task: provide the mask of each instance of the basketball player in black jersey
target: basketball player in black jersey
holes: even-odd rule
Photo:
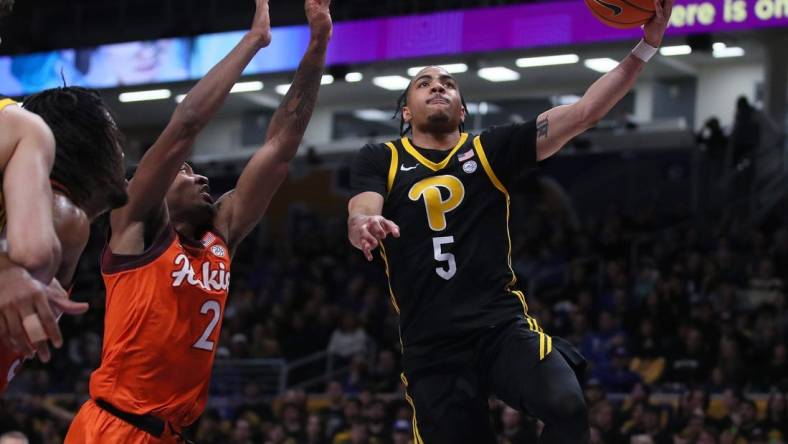
[[[544,333],[537,320],[529,316],[524,294],[519,289],[511,265],[511,243],[508,224],[510,186],[516,177],[557,152],[566,142],[594,125],[631,89],[645,62],[661,43],[674,0],[655,0],[656,17],[644,27],[644,40],[617,67],[600,78],[576,104],[552,108],[527,123],[491,128],[476,136],[463,132],[466,110],[456,80],[440,67],[427,67],[416,75],[400,100],[403,139],[362,148],[353,166],[352,179],[355,196],[350,200],[348,226],[350,242],[372,260],[372,250],[380,247],[393,304],[399,315],[406,399],[414,406],[414,444],[494,443],[496,439],[489,423],[487,398],[493,394],[518,410],[530,412],[546,424],[539,443],[579,444],[589,442],[587,411],[576,373],[584,366],[584,360],[567,342]]]

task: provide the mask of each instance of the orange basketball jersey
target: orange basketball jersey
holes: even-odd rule
[[[103,399],[122,411],[140,415],[150,414],[179,427],[188,425],[196,420],[205,408],[212,367],[217,346],[230,279],[230,253],[224,241],[214,233],[208,232],[198,244],[180,236],[169,226],[145,254],[138,256],[113,255],[107,246],[102,257],[102,272],[106,288],[106,311],[101,365],[90,377],[90,394],[93,399]]]

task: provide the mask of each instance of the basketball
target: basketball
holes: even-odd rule
[[[650,0],[584,0],[586,5],[597,19],[609,26],[620,29],[624,29],[637,27],[646,23],[654,16],[655,11],[653,2]]]

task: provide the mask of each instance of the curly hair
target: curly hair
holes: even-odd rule
[[[125,204],[127,199],[126,186],[123,168],[122,135],[109,110],[97,91],[79,87],[65,87],[46,90],[24,99],[24,108],[40,116],[50,127],[55,137],[56,145],[55,161],[51,175],[52,179],[61,183],[68,189],[75,204],[83,209],[98,199],[106,199],[100,203],[116,208]]]

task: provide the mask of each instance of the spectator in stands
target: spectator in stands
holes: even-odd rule
[[[0,444],[28,444],[29,442],[27,437],[24,433],[17,431],[12,431],[0,435]]]
[[[351,425],[349,430],[338,435],[334,439],[332,444],[383,444],[383,442],[374,437],[370,437],[368,427],[365,421],[359,418],[351,422]]]
[[[610,392],[622,393],[629,392],[635,384],[641,382],[640,376],[629,369],[629,354],[625,347],[619,346],[613,352],[613,357],[612,362],[609,367],[605,368],[596,367],[595,373],[602,383],[603,387]]]
[[[745,96],[740,96],[737,100],[732,134],[733,154],[733,166],[740,165],[743,160],[750,159],[759,146],[760,140],[760,126],[758,120],[757,112]]]
[[[741,351],[742,346],[738,338],[733,336],[723,335],[720,340],[719,349],[719,357],[718,366],[722,373],[723,383],[729,386],[739,387],[743,387],[748,378],[748,370]]]
[[[724,133],[720,125],[718,117],[711,117],[706,121],[696,137],[699,148],[703,151],[708,160],[710,168],[709,174],[714,181],[719,180],[722,170],[728,149],[728,138]]]
[[[287,436],[291,438],[296,442],[300,443],[304,441],[306,436],[304,421],[304,412],[299,404],[292,402],[287,402],[282,406],[281,424]]]
[[[764,425],[758,420],[757,407],[754,401],[747,399],[740,403],[738,413],[738,418],[734,420],[734,424],[739,428],[741,436],[753,443],[754,440],[765,438],[765,434]]]
[[[354,313],[348,310],[342,316],[340,325],[332,334],[328,346],[328,352],[345,360],[349,361],[351,357],[357,354],[364,354],[367,350],[367,335],[363,328],[360,326]]]
[[[602,439],[602,441],[608,444],[616,444],[618,435],[619,435],[616,425],[615,411],[612,404],[606,400],[598,402],[595,406],[590,409],[589,419],[592,426],[598,429]]]
[[[394,393],[398,388],[400,383],[400,379],[397,362],[394,352],[387,349],[380,350],[375,368],[371,376],[371,387],[375,392],[382,393]]]
[[[201,417],[194,436],[197,442],[221,442],[223,437],[223,433],[221,429],[221,418],[215,409],[207,409]]]
[[[249,421],[245,418],[241,417],[236,420],[233,427],[232,437],[230,443],[233,444],[253,444],[252,427]]]
[[[680,333],[683,337],[681,342],[678,348],[670,360],[667,378],[668,381],[690,384],[705,382],[708,377],[711,367],[711,358],[707,349],[701,331],[697,328],[693,326],[684,329]]]
[[[774,390],[770,394],[768,398],[764,426],[770,439],[786,441],[788,438],[788,409],[786,406],[786,397],[784,393]]]
[[[386,403],[380,399],[373,399],[370,403],[365,412],[369,434],[371,438],[375,438],[381,442],[385,442],[391,434],[390,424],[387,420],[386,409]]]
[[[328,444],[323,418],[317,414],[312,414],[307,418],[306,433],[306,437],[303,444]]]
[[[325,420],[326,435],[331,437],[345,426],[345,395],[342,388],[342,385],[339,381],[333,380],[328,382],[326,389],[325,395],[328,405],[321,410],[321,415]]]
[[[284,429],[281,424],[277,424],[267,433],[267,439],[263,442],[266,444],[298,444],[298,442],[292,438],[287,435]]]
[[[759,307],[763,304],[776,305],[784,298],[784,284],[781,278],[775,276],[773,262],[767,258],[760,261],[757,271],[751,278],[743,301],[743,308],[748,309],[755,309]]]
[[[413,435],[412,433],[411,426],[409,421],[402,419],[400,419],[395,421],[393,425],[392,430],[391,444],[410,444],[412,443],[411,439]]]

